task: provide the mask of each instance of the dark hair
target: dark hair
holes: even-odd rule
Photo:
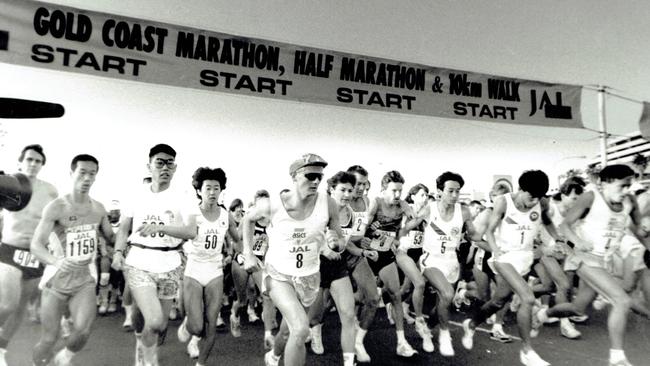
[[[356,183],[356,178],[353,173],[349,172],[340,171],[327,180],[328,188],[328,193],[332,190],[339,184],[344,184],[349,183],[354,187]]]
[[[483,205],[480,201],[476,200],[473,200],[469,202],[469,206],[477,206],[475,205],[483,206]]]
[[[159,153],[165,153],[172,156],[172,157],[176,157],[176,151],[170,146],[166,144],[157,144],[151,148],[149,154],[149,158],[150,158]]]
[[[518,182],[520,190],[527,192],[534,198],[541,198],[545,196],[548,190],[549,186],[549,180],[547,175],[543,171],[539,170],[528,170],[523,173],[519,178]]]
[[[368,176],[368,172],[366,169],[359,165],[352,165],[354,166],[350,166],[347,170],[348,173],[357,173],[363,176]]]
[[[254,198],[255,201],[261,198],[269,198],[270,196],[268,191],[263,189],[256,191]]]
[[[200,191],[202,186],[203,182],[207,180],[214,180],[218,181],[220,185],[220,189],[223,190],[226,188],[226,182],[227,180],[225,172],[221,168],[211,169],[207,167],[199,167],[194,173],[192,177],[192,185],[196,191]],[[203,198],[197,193],[196,193],[199,199]]]
[[[605,167],[600,171],[599,175],[601,182],[606,182],[608,183],[613,181],[618,180],[624,179],[630,177],[634,177],[635,173],[633,169],[626,165],[620,164],[615,164],[613,165],[609,165]]]
[[[72,160],[70,165],[71,169],[71,171],[75,171],[79,162],[81,161],[88,162],[92,162],[96,164],[98,169],[99,167],[98,160],[94,157],[92,155],[86,154],[82,154],[75,156]]]
[[[405,181],[402,175],[397,171],[393,170],[388,172],[382,177],[381,184],[382,189],[385,189],[388,185],[388,184],[392,182],[397,183],[402,183],[402,185]]]
[[[459,174],[447,171],[447,172],[442,173],[436,180],[436,185],[437,189],[442,190],[440,191],[444,190],[445,182],[450,181],[454,181],[460,184],[461,189],[464,185],[464,180]]]
[[[406,203],[413,204],[414,202],[411,196],[417,194],[420,190],[424,190],[428,197],[429,191],[429,190],[427,186],[421,183],[419,183],[409,189],[408,194],[405,199]]]
[[[242,200],[238,198],[235,198],[231,203],[229,207],[229,211],[231,212],[235,211],[238,207],[242,207],[242,209],[244,205]]]
[[[559,190],[561,194],[568,195],[574,192],[579,195],[583,193],[586,184],[582,178],[576,176],[572,176],[564,181],[561,186]]]
[[[44,153],[43,148],[40,144],[33,144],[25,146],[22,150],[21,153],[18,159],[19,163],[23,161],[27,150],[32,150],[36,152],[42,156],[43,158],[43,165],[45,165],[46,161],[46,157]]]

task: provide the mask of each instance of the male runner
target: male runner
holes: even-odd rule
[[[545,321],[550,317],[563,317],[583,314],[586,307],[599,294],[611,303],[612,307],[609,314],[608,324],[611,346],[609,354],[609,364],[615,366],[627,366],[631,365],[625,356],[623,348],[626,323],[631,304],[631,298],[608,270],[613,253],[617,250],[628,226],[632,228],[632,233],[636,234],[637,226],[641,221],[641,216],[634,198],[628,195],[634,173],[633,169],[625,165],[610,165],[599,171],[600,187],[582,194],[566,214],[560,228],[568,240],[575,244],[574,254],[568,259],[577,265],[576,272],[581,281],[578,293],[572,302],[559,304],[549,309],[541,308],[536,315],[537,320]],[[641,240],[647,236],[647,232],[643,232]]]
[[[530,342],[531,316],[535,299],[533,292],[523,277],[530,271],[533,261],[533,241],[543,224],[555,240],[559,238],[554,226],[547,213],[548,207],[547,201],[542,199],[548,190],[549,182],[545,173],[538,170],[531,170],[523,173],[519,179],[519,191],[513,194],[506,194],[496,199],[487,230],[486,237],[492,252],[491,264],[497,276],[497,287],[490,301],[483,305],[473,317],[463,322],[464,335],[461,342],[466,349],[472,349],[475,328],[493,314],[503,307],[513,292],[519,296],[521,303],[517,313],[517,321],[520,335],[523,342],[519,360],[526,366],[544,366],[549,365],[533,349]]]
[[[374,319],[380,298],[376,288],[376,279],[369,266],[368,260],[376,261],[378,257],[377,251],[360,248],[360,243],[366,231],[368,222],[368,212],[370,204],[366,194],[369,188],[368,173],[366,169],[359,165],[353,165],[347,169],[347,172],[353,174],[356,181],[350,202],[354,224],[350,233],[351,238],[348,242],[346,251],[343,256],[347,263],[349,272],[357,285],[357,290],[361,297],[362,304],[357,326],[355,341],[355,350],[357,362],[370,362],[371,359],[366,350],[363,342],[368,330]]]
[[[244,265],[247,270],[255,270],[258,266],[258,260],[253,253],[252,246],[254,223],[266,217],[270,222],[268,229],[269,245],[265,260],[264,286],[274,303],[284,316],[273,349],[265,355],[265,364],[270,365],[277,365],[280,357],[284,352],[284,365],[291,366],[305,364],[305,340],[309,334],[309,320],[305,309],[312,305],[318,294],[320,281],[319,262],[320,252],[332,259],[346,248],[338,218],[338,209],[333,199],[325,194],[316,192],[323,177],[323,169],[328,163],[316,154],[305,154],[291,164],[289,171],[294,184],[293,188],[272,196],[269,200],[262,199],[246,214],[243,220]],[[330,228],[326,240],[325,232],[326,228]]]
[[[425,222],[423,241],[423,255],[420,260],[421,270],[425,277],[436,289],[438,293],[437,312],[440,326],[439,337],[439,345],[441,354],[448,357],[454,355],[451,336],[449,329],[449,308],[454,295],[454,285],[460,278],[460,264],[456,252],[464,230],[472,241],[480,241],[482,233],[477,232],[473,225],[471,215],[468,208],[457,203],[461,189],[464,185],[464,179],[458,174],[450,172],[445,172],[436,179],[436,185],[440,199],[435,203],[429,206],[428,213],[416,219],[414,224]],[[422,318],[419,322],[424,323]]]
[[[38,174],[47,161],[43,149],[40,145],[27,145],[22,151],[18,159],[19,163],[19,171],[28,177],[32,187],[31,199],[26,207],[21,210],[15,212],[3,210],[2,241],[0,248],[0,323],[2,327],[0,333],[0,366],[6,365],[5,354],[9,341],[18,328],[24,317],[28,299],[33,298],[38,291],[37,287],[43,272],[43,267],[29,251],[30,245],[35,229],[41,218],[44,207],[58,196],[56,188],[51,184],[37,178]]]
[[[158,366],[157,346],[159,334],[165,331],[173,300],[177,296],[181,274],[181,258],[178,251],[183,239],[192,239],[197,233],[189,226],[184,225],[181,214],[182,200],[170,187],[176,168],[176,152],[170,145],[158,144],[150,149],[148,166],[152,180],[151,184],[140,185],[138,193],[132,197],[122,215],[119,231],[117,235],[113,260],[113,267],[118,270],[124,267],[125,276],[133,297],[133,320],[136,336],[136,362],[141,362],[146,366]],[[130,246],[126,260],[123,255],[127,246],[127,240]]]
[[[411,357],[417,353],[410,345],[404,336],[404,320],[400,290],[400,286],[395,254],[401,236],[412,228],[402,228],[402,221],[405,216],[409,219],[413,218],[412,210],[406,202],[400,199],[404,180],[401,174],[396,171],[389,171],[383,177],[381,183],[382,190],[380,196],[370,202],[370,207],[368,217],[369,226],[362,244],[363,248],[379,252],[378,258],[368,263],[373,273],[381,279],[391,299],[396,330],[397,342],[396,354],[403,357]]]
[[[96,178],[98,167],[98,160],[90,155],[83,154],[75,156],[71,162],[72,192],[51,202],[46,206],[31,243],[31,252],[40,261],[48,265],[41,300],[41,314],[42,334],[40,340],[34,348],[33,357],[35,365],[46,365],[51,357],[51,352],[58,339],[61,318],[67,306],[74,324],[71,334],[65,339],[64,346],[54,357],[54,365],[70,365],[74,354],[82,349],[88,340],[92,324],[96,315],[95,279],[91,274],[90,265],[94,265],[95,254],[99,249],[99,234],[103,235],[111,244],[114,240],[114,235],[104,206],[90,197],[89,192]],[[47,248],[49,235],[54,232],[62,246],[53,253],[63,253],[62,257],[51,253]]]

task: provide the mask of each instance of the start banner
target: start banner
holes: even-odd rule
[[[580,116],[581,87],[483,74],[301,46],[210,31],[32,1],[0,0],[0,62],[142,82],[311,103],[440,117],[528,125],[583,128]]]

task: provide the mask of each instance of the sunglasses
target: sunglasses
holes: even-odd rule
[[[305,175],[304,173],[305,178],[309,180],[310,181],[314,181],[317,179],[322,182],[323,174],[317,173],[306,173]]]
[[[165,160],[160,159],[156,159],[153,163],[154,167],[158,169],[162,169],[165,165],[170,169],[173,169],[177,167],[177,165],[173,159]]]

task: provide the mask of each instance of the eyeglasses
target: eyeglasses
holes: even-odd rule
[[[305,178],[309,180],[310,181],[314,181],[317,179],[322,182],[323,174],[317,173],[306,173],[305,175],[304,173]]]
[[[173,169],[177,167],[177,165],[173,159],[165,160],[160,159],[156,159],[153,163],[154,167],[158,169],[162,169],[165,165],[170,169]]]

